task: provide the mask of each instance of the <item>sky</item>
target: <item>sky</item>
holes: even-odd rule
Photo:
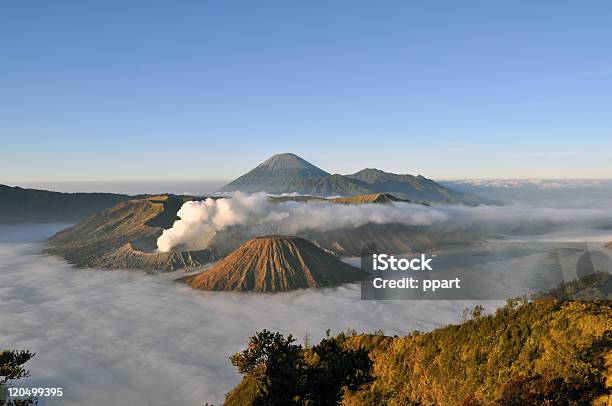
[[[420,174],[435,179],[486,178],[612,178],[612,3],[605,1],[576,2],[542,1],[485,2],[367,1],[192,1],[150,1],[75,1],[33,2],[6,1],[0,3],[0,183],[159,181],[221,181],[236,178],[277,152],[293,152],[331,173],[350,173],[369,166],[398,173]]]

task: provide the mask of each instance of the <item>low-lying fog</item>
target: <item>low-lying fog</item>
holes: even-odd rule
[[[150,275],[136,271],[108,271],[75,269],[61,259],[42,254],[42,240],[64,226],[58,225],[0,226],[0,347],[29,349],[37,354],[27,365],[32,371],[32,377],[17,384],[23,386],[62,387],[65,395],[61,401],[49,400],[40,404],[103,405],[111,403],[152,405],[222,403],[224,396],[240,379],[227,357],[242,349],[253,332],[265,328],[294,334],[300,341],[307,331],[316,342],[330,329],[334,334],[349,327],[363,333],[381,328],[388,334],[406,334],[416,329],[426,331],[451,323],[461,322],[461,309],[473,306],[476,302],[456,301],[362,301],[358,284],[323,290],[308,290],[279,294],[244,294],[224,292],[215,293],[198,291],[172,281],[168,275]],[[594,206],[542,208],[523,206],[467,208],[446,208],[445,214],[485,228],[527,223],[539,223],[538,232],[514,238],[521,241],[612,241],[612,206],[599,202]],[[503,301],[480,302],[490,313]],[[505,233],[504,237],[512,242],[513,236]]]
[[[227,358],[244,347],[250,335],[264,328],[292,333],[301,340],[307,331],[315,342],[330,328],[334,334],[349,327],[361,332],[383,328],[387,334],[406,334],[416,329],[424,331],[461,320],[461,310],[472,303],[460,301],[361,301],[359,285],[349,285],[333,289],[307,290],[283,294],[255,295],[222,292],[216,293],[197,291],[166,278],[135,271],[108,271],[75,269],[60,259],[41,254],[41,243],[24,243],[26,234],[33,240],[39,240],[51,232],[53,226],[0,227],[0,343],[2,348],[23,348],[37,353],[27,365],[33,376],[17,385],[62,387],[65,395],[61,401],[50,399],[40,404],[105,405],[110,401],[119,404],[169,405],[173,404],[200,405],[206,402],[221,403],[225,395],[240,379]],[[486,302],[487,309],[491,311],[501,302]]]

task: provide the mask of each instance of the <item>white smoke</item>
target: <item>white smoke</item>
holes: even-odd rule
[[[484,235],[508,234],[521,235],[535,235],[554,231],[604,227],[608,230],[612,227],[612,201],[585,202],[578,207],[572,205],[555,207],[522,205],[468,207],[459,205],[442,205],[430,207],[411,203],[397,202],[388,205],[376,204],[345,205],[322,201],[290,201],[277,203],[271,202],[265,193],[248,194],[236,193],[231,198],[209,199],[185,203],[177,213],[180,218],[171,229],[165,230],[157,241],[158,249],[163,252],[174,250],[196,250],[208,247],[216,236],[222,241],[235,243],[254,236],[272,234],[299,235],[307,231],[324,232],[339,229],[353,229],[369,223],[376,224],[398,223],[410,226],[433,225],[432,230],[442,234],[452,232],[480,232]],[[223,235],[217,235],[223,230]]]
[[[408,225],[427,225],[447,219],[447,215],[442,211],[421,205],[401,202],[386,205],[376,204],[345,205],[319,201],[303,202],[292,201],[277,203],[271,202],[265,193],[248,194],[236,193],[231,198],[211,199],[186,202],[176,214],[181,218],[175,222],[172,228],[165,230],[157,241],[158,249],[162,252],[168,252],[177,247],[184,249],[195,250],[207,247],[218,232],[233,226],[240,226],[246,235],[251,236],[265,234],[293,234],[306,230],[328,231],[336,229],[357,227],[370,223],[378,224],[397,223]]]

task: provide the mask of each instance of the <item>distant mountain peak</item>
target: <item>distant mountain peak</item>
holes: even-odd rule
[[[328,173],[324,171],[293,153],[279,153],[281,154],[276,154],[259,165],[258,168],[265,168],[269,170],[289,170],[300,169],[318,171],[322,172],[322,176],[326,176]]]
[[[247,193],[262,192],[273,194],[295,193],[312,196],[343,196],[366,195],[380,193],[389,193],[398,198],[419,201],[477,204],[481,201],[478,197],[465,195],[444,187],[425,177],[406,174],[396,174],[384,171],[377,168],[367,168],[350,175],[331,174],[321,169],[292,153],[280,153],[273,156],[219,190],[222,194],[238,191]]]
[[[274,155],[247,173],[241,176],[218,191],[223,192],[228,192],[241,191],[249,193],[263,191],[271,193],[283,193],[287,190],[291,190],[294,185],[300,185],[308,182],[317,181],[330,175],[330,174],[305,160],[293,153],[282,153]]]

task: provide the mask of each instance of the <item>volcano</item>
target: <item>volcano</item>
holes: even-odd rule
[[[108,209],[99,212],[74,225],[52,236],[48,241],[48,252],[61,256],[69,262],[80,267],[120,268],[170,271],[182,268],[197,267],[209,262],[216,257],[211,250],[189,251],[166,253],[156,252],[156,241],[165,229],[170,227],[177,218],[176,214],[184,202],[195,198],[187,196],[161,195],[122,202]]]
[[[350,196],[376,194],[391,194],[397,198],[409,200],[416,202],[437,202],[451,204],[459,204],[476,205],[488,202],[479,197],[465,193],[461,193],[445,187],[432,180],[420,175],[416,176],[408,174],[395,174],[372,168],[365,169],[350,175],[331,174],[306,161],[293,153],[281,153],[273,156],[250,171],[226,185],[217,192],[221,193],[242,192],[246,193],[265,192],[271,194],[287,194],[294,193],[302,195],[325,197],[332,196]]]
[[[288,190],[299,189],[298,191],[303,190],[305,184],[315,183],[320,179],[324,178],[330,175],[330,174],[292,153],[284,153],[275,155],[262,163],[252,170],[241,176],[219,190],[219,192],[231,192],[238,191],[249,193],[264,191],[271,193],[283,193]]]
[[[304,238],[289,236],[266,236],[252,239],[243,244],[225,258],[208,270],[194,276],[179,279],[194,288],[203,290],[222,291],[232,290],[236,291],[277,292],[306,288],[330,286],[360,280],[363,275],[362,271],[340,261],[335,257]]]

